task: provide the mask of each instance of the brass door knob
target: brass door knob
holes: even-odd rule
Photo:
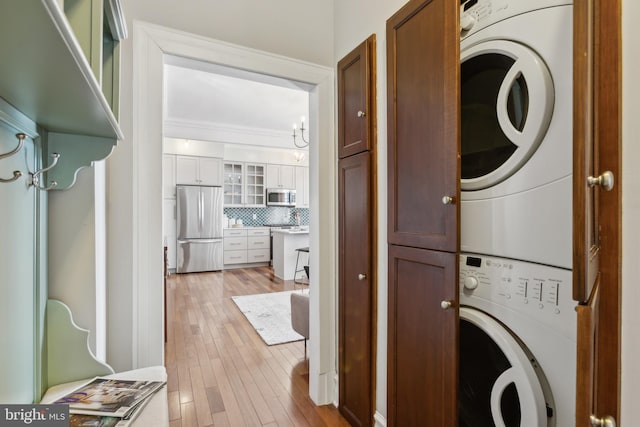
[[[453,301],[445,300],[443,301],[441,301],[440,305],[443,310],[446,310],[452,307],[453,307]]]

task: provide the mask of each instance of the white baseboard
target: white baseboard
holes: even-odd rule
[[[377,411],[376,411],[374,416],[375,426],[378,427],[386,427],[386,418],[382,414]]]

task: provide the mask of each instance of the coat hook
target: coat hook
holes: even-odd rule
[[[17,170],[13,172],[13,177],[8,179],[0,178],[0,183],[7,183],[15,181],[22,176],[22,172]]]
[[[2,154],[0,154],[0,159],[3,159],[11,156],[17,153],[22,149],[26,135],[23,133],[20,133],[16,134],[17,139],[19,140],[18,145],[15,149],[9,152]]]
[[[18,140],[18,145],[15,149],[11,151],[6,153],[0,154],[0,160],[11,156],[17,153],[22,149],[26,135],[23,133],[17,133],[16,136]],[[22,176],[22,172],[17,170],[13,172],[13,177],[8,179],[0,178],[0,183],[7,183],[15,181]]]
[[[57,153],[53,153],[51,156],[53,159],[52,163],[47,167],[39,170],[33,173],[30,173],[31,181],[30,185],[34,186],[39,189],[47,191],[52,189],[57,186],[57,181],[50,181],[49,185],[45,187],[40,185],[40,176],[44,173],[54,168],[56,165],[61,155]]]

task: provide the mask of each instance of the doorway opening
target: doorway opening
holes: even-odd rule
[[[310,230],[323,230],[322,235],[316,232],[310,234],[310,265],[317,266],[316,274],[312,273],[310,305],[311,324],[309,346],[309,394],[316,404],[332,403],[335,394],[336,352],[336,309],[335,305],[336,263],[336,239],[334,89],[334,69],[208,39],[141,22],[134,22],[134,60],[133,79],[135,89],[133,99],[133,180],[134,280],[133,299],[134,311],[133,340],[134,366],[147,366],[163,363],[163,291],[156,283],[162,283],[162,165],[164,66],[167,55],[178,56],[310,84],[314,87],[309,93],[309,118],[318,125],[311,128],[310,140],[318,142],[309,146],[310,198]]]

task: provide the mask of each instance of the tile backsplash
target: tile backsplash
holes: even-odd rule
[[[303,208],[271,207],[263,208],[224,208],[224,213],[228,218],[241,219],[244,226],[259,226],[267,224],[295,224],[295,214],[297,211],[300,215],[300,225],[309,225],[309,209]]]

